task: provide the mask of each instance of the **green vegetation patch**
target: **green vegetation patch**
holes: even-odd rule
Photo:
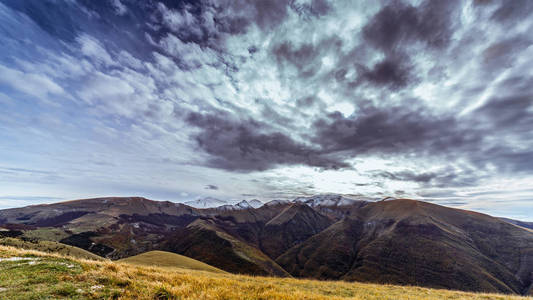
[[[108,298],[115,292],[107,287],[100,291],[94,291],[101,289],[92,282],[85,282],[77,279],[77,275],[81,274],[84,270],[83,266],[78,263],[68,259],[49,257],[42,257],[28,255],[18,256],[4,257],[0,258],[0,299],[91,299],[103,297]],[[100,295],[95,295],[95,292],[99,292]]]
[[[33,230],[28,230],[24,231],[24,237],[26,237],[30,239],[34,239],[51,241],[55,241],[57,242],[62,239],[67,237],[71,234],[66,233],[63,229],[51,227],[46,227],[42,228],[38,228]]]

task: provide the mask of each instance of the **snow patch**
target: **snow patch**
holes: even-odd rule
[[[262,206],[263,205],[263,201],[262,203],[261,201],[256,199],[251,199],[253,200],[248,201],[249,205],[253,207],[254,208],[258,208]]]
[[[227,202],[222,200],[210,197],[204,197],[206,198],[201,198],[196,200],[185,202],[183,203],[186,205],[196,208],[212,208],[227,204]]]
[[[351,205],[360,201],[354,199],[348,198],[342,195],[334,194],[325,194],[321,195],[316,195],[308,197],[299,197],[293,200],[293,202],[298,203],[304,203],[312,207],[323,206],[330,206],[328,207],[337,206],[346,206]]]
[[[241,200],[243,201],[237,203],[233,205],[224,205],[217,207],[217,209],[222,210],[227,210],[225,211],[232,210],[236,210],[249,209],[253,208],[250,204],[250,203],[245,200]]]
[[[28,261],[30,262],[40,260],[39,258],[25,257],[10,257],[8,258],[0,258],[0,262],[7,261],[24,261],[24,262]]]

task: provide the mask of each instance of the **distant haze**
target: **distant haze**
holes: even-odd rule
[[[460,1],[337,1],[319,0],[241,1],[219,0],[183,1],[86,0],[42,1],[0,0],[0,208],[99,196],[143,196],[151,199],[184,202],[212,196],[230,203],[255,199],[266,201],[329,193],[344,194],[356,199],[411,198],[533,222],[533,30],[533,0]]]

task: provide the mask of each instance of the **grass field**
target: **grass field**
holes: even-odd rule
[[[85,260],[32,250],[27,250],[6,246],[0,246],[0,299],[293,299],[403,299],[407,300],[458,299],[533,299],[524,297],[492,294],[481,294],[401,286],[340,282],[245,276],[175,268],[150,267],[107,261]]]
[[[163,267],[180,268],[196,270],[207,271],[219,273],[227,273],[215,267],[214,267],[194,259],[184,256],[169,252],[161,251],[150,251],[138,255],[119,260],[116,262],[138,265]]]

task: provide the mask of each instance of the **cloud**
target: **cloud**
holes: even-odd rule
[[[194,137],[199,147],[211,155],[208,165],[228,170],[248,172],[266,170],[279,165],[303,164],[320,168],[335,169],[349,166],[346,164],[329,158],[318,150],[304,144],[298,143],[283,133],[274,131],[261,123],[250,119],[246,120],[240,120],[222,112],[215,114],[206,114],[190,113],[187,118],[188,123],[201,129],[199,133]]]
[[[77,1],[9,1],[0,5],[0,40],[5,50],[0,57],[0,93],[3,99],[0,120],[1,156],[9,158],[9,165],[29,170],[28,161],[37,169],[52,170],[66,178],[39,181],[41,193],[48,195],[51,190],[80,195],[76,190],[106,193],[130,191],[171,197],[193,197],[203,190],[233,182],[248,182],[244,190],[220,189],[215,192],[229,199],[251,194],[267,198],[290,197],[304,193],[343,192],[378,198],[384,195],[414,196],[437,191],[453,193],[446,202],[460,203],[466,189],[480,188],[505,179],[532,178],[533,147],[531,89],[532,41],[528,34],[533,28],[529,15],[532,7],[529,1],[396,1],[363,3],[317,0],[271,1],[124,1]],[[56,102],[65,98],[60,105],[35,106],[33,98]],[[0,170],[22,185],[29,184],[11,170]],[[105,173],[105,184],[96,181]]]
[[[423,107],[418,106],[415,99],[411,99],[411,105],[377,107],[371,104],[360,103],[357,112],[351,116],[345,117],[338,112],[329,114],[318,120],[312,125],[316,133],[313,138],[313,142],[323,145],[324,149],[332,152],[341,151],[349,151],[349,155],[355,155],[367,153],[401,153],[414,152],[422,154],[427,153],[437,154],[460,148],[469,144],[478,142],[479,137],[465,135],[460,124],[453,116],[435,115]]]
[[[0,84],[6,85],[15,90],[40,99],[45,100],[52,95],[64,95],[66,93],[62,87],[48,77],[40,74],[23,72],[6,66],[0,65]]]
[[[122,4],[120,0],[111,0],[111,3],[115,9],[116,14],[121,16],[125,14],[127,11],[127,7],[123,4]]]
[[[434,179],[437,175],[436,173],[428,172],[426,172],[418,174],[410,170],[406,170],[402,171],[393,173],[389,172],[381,172],[376,176],[380,177],[393,180],[406,181],[413,181],[418,182],[427,183]]]
[[[514,1],[498,1],[501,5],[493,12],[492,19],[503,23],[507,22],[511,22],[513,23],[520,19],[529,15],[533,9],[533,5],[530,1],[524,0],[518,0]]]
[[[363,29],[363,35],[368,42],[375,47],[389,53],[397,51],[403,51],[402,47],[407,47],[409,43],[418,42],[423,43],[432,48],[441,48],[447,46],[453,33],[452,23],[456,1],[425,1],[416,7],[404,3],[400,1],[395,1],[383,7],[377,14],[375,14],[369,22]]]
[[[511,67],[515,64],[516,60],[525,49],[533,43],[533,39],[525,36],[519,35],[502,40],[500,40],[492,44],[483,51],[483,63],[486,70],[490,72],[500,72]]]
[[[206,185],[204,189],[211,190],[218,190],[219,188],[218,186],[209,184],[210,185]]]
[[[86,35],[82,35],[77,38],[77,40],[80,45],[80,49],[82,54],[92,59],[92,61],[99,65],[100,64],[107,66],[111,66],[115,63],[111,56],[100,42],[94,38],[90,36]]]
[[[400,59],[387,58],[384,60],[377,63],[369,70],[363,67],[362,74],[362,79],[378,86],[387,86],[393,89],[405,87],[413,80],[410,70],[409,62],[405,62]]]

